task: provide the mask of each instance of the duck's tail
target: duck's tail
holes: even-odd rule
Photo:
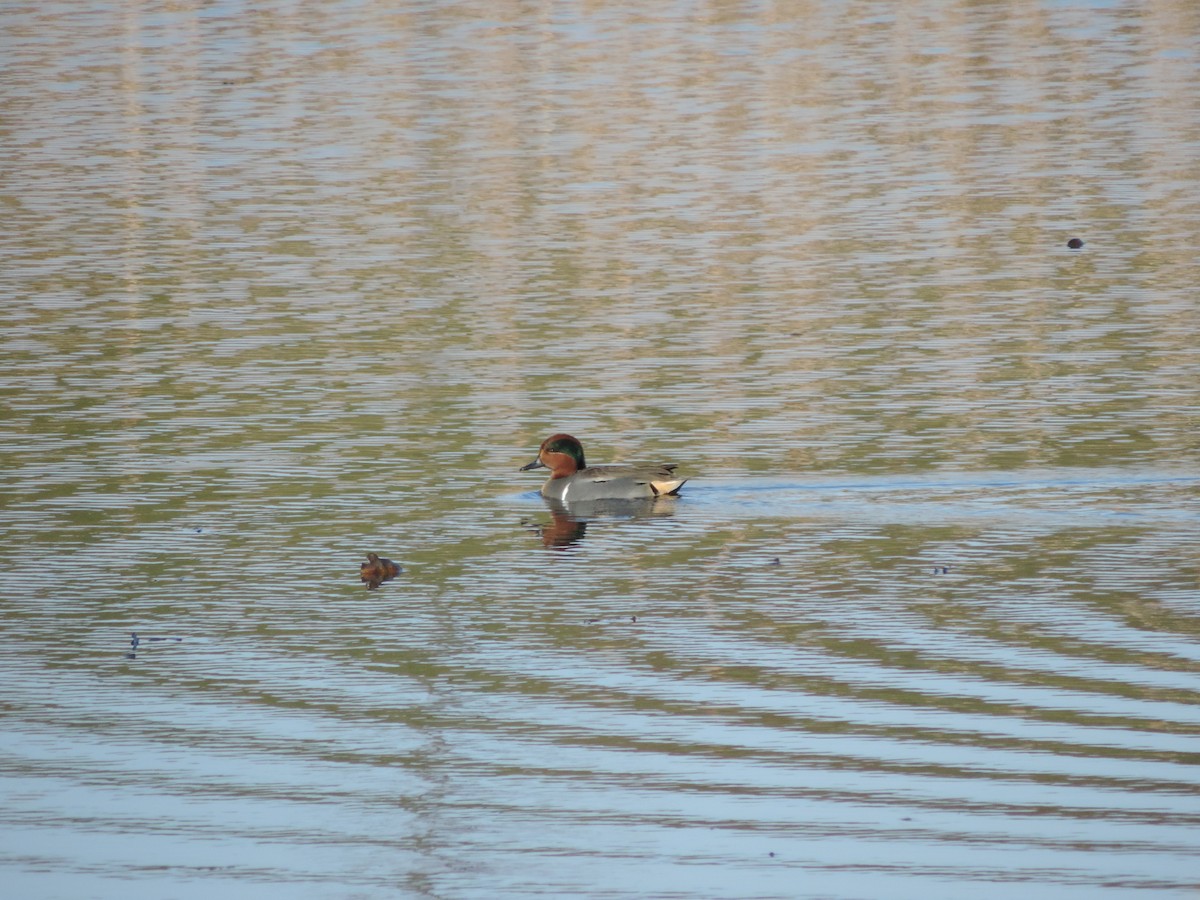
[[[675,479],[673,480],[663,480],[651,481],[648,483],[656,496],[676,496],[688,479]]]

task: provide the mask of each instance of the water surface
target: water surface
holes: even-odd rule
[[[1200,887],[1200,560],[1196,247],[1200,245],[1200,16],[1190,3],[973,5],[567,4],[48,4],[0,9],[2,145],[0,503],[0,872],[16,897],[529,897],[1188,897]],[[537,497],[538,474],[517,472],[548,433],[576,433],[593,461],[675,461],[691,479],[681,498],[632,515],[562,516]],[[357,578],[368,550],[401,562],[404,573],[370,591]]]

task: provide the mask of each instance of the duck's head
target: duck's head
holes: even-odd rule
[[[537,456],[534,461],[522,467],[521,471],[544,467],[551,469],[551,479],[567,477],[587,467],[583,447],[579,440],[569,434],[559,433],[551,436],[542,442]]]

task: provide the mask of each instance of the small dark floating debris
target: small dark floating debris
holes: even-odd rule
[[[933,574],[949,574],[951,567],[949,566],[935,566],[933,569]]]
[[[154,642],[181,642],[183,639],[179,637],[151,637],[145,638],[141,637],[135,632],[130,632],[131,637],[130,646],[130,651],[124,654],[127,659],[136,659],[136,651],[143,642],[149,643]]]
[[[142,638],[135,632],[131,632],[131,649],[137,649],[141,642],[181,642],[183,639],[179,637],[154,637]]]
[[[1070,239],[1067,243],[1067,247],[1070,249],[1080,249],[1084,246],[1084,242],[1079,238],[1075,237]]]
[[[369,590],[378,588],[382,583],[393,579],[402,571],[401,567],[390,559],[380,557],[374,553],[367,553],[367,562],[360,564],[360,578]]]

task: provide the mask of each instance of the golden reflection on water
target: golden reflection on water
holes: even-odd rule
[[[0,9],[7,65],[0,98],[7,155],[0,281],[4,375],[0,667],[6,685],[0,869],[20,897],[112,890],[209,897],[216,876],[244,897],[286,886],[362,896],[1009,896],[1017,884],[1042,896],[1179,895],[1200,885],[1194,862],[1198,702],[1196,263],[1200,128],[1193,4],[1132,6],[614,5],[46,4]],[[670,458],[692,479],[669,511],[620,516],[547,508],[516,470],[542,435],[579,433],[593,462]],[[396,563],[394,578],[363,582],[367,552]]]

